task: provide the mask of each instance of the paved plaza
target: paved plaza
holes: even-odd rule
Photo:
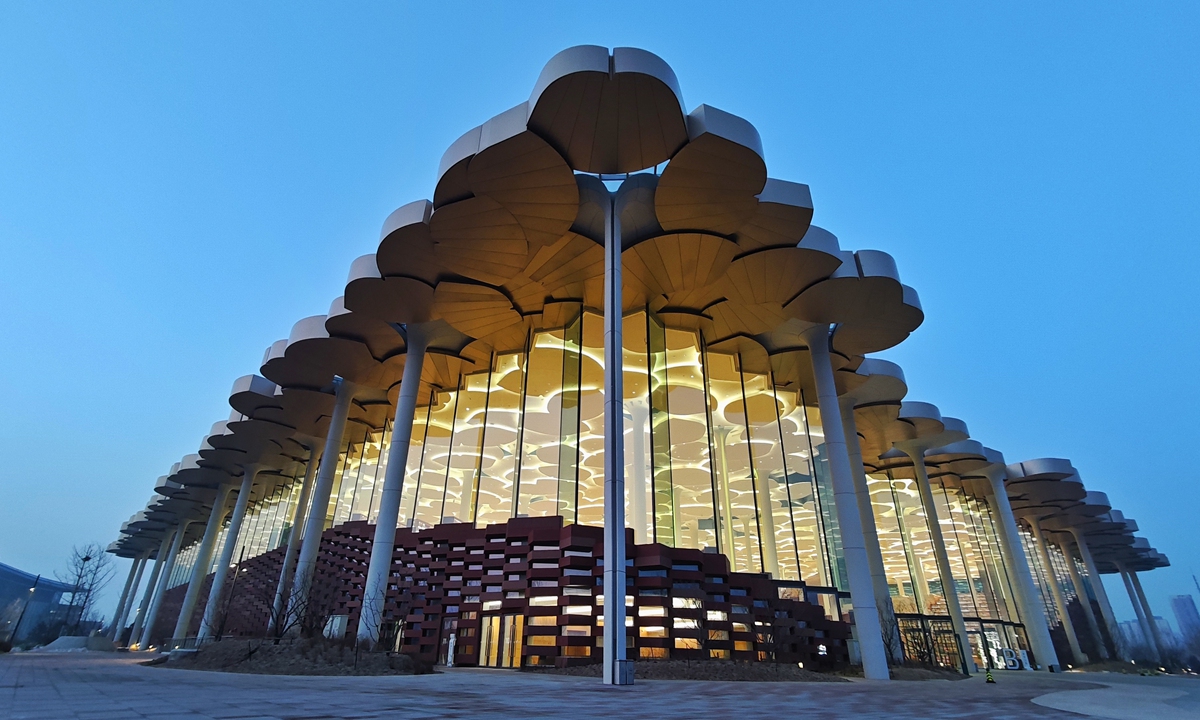
[[[231,674],[140,666],[138,654],[0,655],[0,718],[118,720],[128,718],[237,718],[241,720],[359,718],[611,718],[644,715],[647,707],[660,718],[779,718],[785,713],[821,718],[1076,718],[1080,717],[1177,719],[1200,718],[1200,680],[1188,678],[1093,675],[997,674],[997,685],[986,685],[981,678],[955,682],[941,681],[880,683],[865,681],[838,684],[645,681],[628,688],[609,688],[590,678],[538,675],[509,671],[464,669],[417,677],[304,677]]]

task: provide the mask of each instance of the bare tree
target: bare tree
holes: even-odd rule
[[[910,664],[936,667],[936,651],[931,633],[922,623],[899,627],[903,637],[902,643],[906,664]]]
[[[246,595],[251,597],[261,606],[267,608],[267,623],[264,627],[264,638],[279,644],[282,639],[289,636],[316,637],[321,635],[332,603],[332,597],[315,587],[311,589],[307,596],[292,595],[293,587],[286,588],[284,603],[276,605],[275,600],[276,587],[270,583],[266,584],[252,584],[246,591]]]
[[[894,666],[903,664],[905,657],[903,643],[901,639],[899,624],[893,613],[880,611],[880,618],[882,638],[890,665]]]
[[[71,598],[61,630],[70,634],[77,634],[84,623],[102,619],[96,617],[95,604],[98,595],[112,578],[114,571],[111,559],[100,544],[94,542],[83,546],[74,546],[65,571],[55,573],[58,581],[72,585]]]

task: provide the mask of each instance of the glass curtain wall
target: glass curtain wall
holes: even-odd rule
[[[993,520],[986,502],[965,492],[953,476],[933,480],[934,503],[943,537],[958,599],[965,617],[988,621],[1020,622],[1016,610],[1012,585],[1001,557]],[[945,616],[948,612],[928,526],[928,519],[913,478],[898,478],[894,472],[868,475],[868,486],[893,607],[897,613]]]
[[[845,589],[844,570],[824,455],[824,439],[815,415],[798,392],[777,387],[769,368],[749,367],[737,352],[711,351],[696,330],[669,327],[644,310],[623,318],[626,458],[626,517],[637,542],[719,550],[729,556],[736,571],[770,572],[774,577]],[[603,524],[603,323],[600,314],[580,310],[565,326],[531,332],[524,350],[493,355],[486,368],[463,374],[456,388],[435,388],[418,408],[406,469],[399,525],[417,529],[448,522],[465,522],[483,526],[517,517],[561,515],[566,523]],[[358,518],[360,507],[373,522],[390,435],[386,429],[347,454],[331,519],[335,523]]]
[[[949,667],[958,663],[945,592],[955,592],[965,619],[970,652],[981,667],[995,668],[1004,667],[1003,648],[1029,649],[1015,604],[1013,586],[1000,553],[994,521],[986,499],[970,494],[956,475],[946,474],[931,479],[934,506],[945,545],[953,582],[952,588],[943,588],[929,531],[928,516],[913,477],[900,477],[900,472],[911,475],[911,469],[869,475],[867,483],[892,604],[898,618],[906,658],[922,662],[932,662]]]
[[[738,572],[769,572],[773,577],[837,591],[848,590],[824,436],[814,403],[799,390],[778,384],[764,352],[750,358],[728,347],[708,348],[697,330],[669,327],[651,312],[640,311],[624,317],[624,349],[626,518],[637,542],[720,551]],[[419,400],[405,466],[398,526],[419,529],[454,521],[483,527],[518,517],[561,516],[565,523],[603,524],[603,324],[601,315],[579,308],[562,327],[531,331],[522,350],[494,354],[477,370],[463,373],[453,388],[427,388]],[[968,493],[954,475],[934,479],[934,501],[954,579],[953,588],[942,587],[930,537],[927,514],[913,479],[891,471],[868,476],[868,487],[893,605],[899,614],[946,617],[945,591],[955,591],[966,616],[979,623],[1020,623],[987,500]],[[333,493],[325,513],[326,526],[376,519],[392,434],[391,421],[351,443],[338,457]],[[234,557],[252,557],[286,544],[300,489],[301,468],[249,511]],[[172,587],[187,581],[196,547],[185,549],[171,579]],[[1050,617],[1055,618],[1046,590],[1047,573],[1035,552],[1028,553]],[[1065,577],[1065,559],[1056,553],[1059,573]],[[213,558],[219,557],[224,531]]]
[[[626,459],[626,517],[637,542],[716,550],[726,555],[735,571],[772,573],[773,577],[843,590],[847,587],[823,437],[816,411],[798,391],[777,387],[769,366],[760,358],[750,362],[737,351],[710,350],[696,330],[668,327],[651,312],[630,312],[623,320]],[[494,354],[485,368],[463,374],[454,388],[431,388],[418,404],[405,472],[398,525],[418,530],[451,521],[485,526],[517,517],[561,515],[566,523],[603,524],[603,321],[601,315],[580,309],[563,327],[531,331],[524,350]],[[391,437],[391,422],[340,453],[325,527],[352,521],[375,522]],[[285,482],[249,510],[233,557],[260,555],[286,542],[300,487],[296,480]],[[214,558],[218,557],[228,531],[222,532]]]
[[[1041,555],[1037,548],[1036,541],[1031,532],[1022,525],[1019,529],[1019,533],[1033,577],[1036,588],[1046,617],[1051,627],[1056,627],[1061,624],[1052,595],[1048,570],[1042,561]]]

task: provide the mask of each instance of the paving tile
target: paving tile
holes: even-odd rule
[[[304,720],[396,718],[603,718],[650,716],[664,719],[705,717],[778,720],[783,717],[931,718],[1004,720],[1022,718],[1079,718],[1077,714],[1033,704],[1031,698],[1055,692],[1102,686],[1080,682],[1097,676],[1053,676],[1027,673],[999,674],[995,685],[985,685],[982,680],[827,684],[644,681],[627,688],[606,687],[594,679],[504,671],[458,669],[430,676],[404,677],[284,677],[201,672],[139,666],[139,656],[73,653],[68,656],[0,656],[0,718],[18,720],[101,720],[149,717],[194,720]],[[1200,699],[1190,695],[1181,704]]]

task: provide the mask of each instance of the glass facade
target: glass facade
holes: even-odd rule
[[[734,572],[767,572],[780,579],[846,590],[845,570],[819,414],[801,392],[776,385],[769,367],[756,367],[739,353],[708,349],[696,330],[669,327],[645,310],[624,317],[624,361],[626,457],[626,517],[637,542],[717,551],[729,558]],[[565,522],[599,526],[603,520],[603,340],[601,315],[583,311],[563,327],[531,332],[526,351],[494,354],[485,369],[462,375],[457,388],[435,390],[417,411],[406,466],[398,526],[418,529],[455,521],[483,526],[517,517],[562,516]],[[869,486],[896,611],[944,615],[944,602],[921,502],[912,481],[872,475]],[[964,612],[977,617],[1016,618],[987,505],[945,487],[935,497]],[[358,520],[375,521],[390,444],[391,422],[340,454],[325,527]],[[248,511],[233,557],[252,557],[286,543],[300,483],[286,483]],[[185,582],[196,549],[190,547],[172,572],[171,585]],[[222,532],[213,559],[219,557],[226,534]]]
[[[1001,648],[1028,649],[1015,599],[1015,591],[1001,554],[994,518],[987,499],[968,494],[952,475],[931,479],[935,512],[944,540],[953,581],[952,587],[943,587],[929,531],[929,514],[923,505],[914,480],[889,473],[868,475],[868,485],[882,556],[894,610],[901,619],[907,654],[914,654],[910,646],[922,644],[909,637],[919,625],[930,639],[928,644],[936,648],[939,631],[933,618],[942,618],[949,628],[946,592],[954,592],[966,621],[969,639],[977,663],[986,667],[1003,667]],[[953,664],[948,657],[934,660],[946,665]],[[944,655],[954,655],[952,647]]]
[[[816,412],[799,392],[776,386],[769,367],[752,367],[737,353],[706,348],[698,331],[667,326],[651,312],[631,313],[624,318],[624,362],[626,457],[626,517],[637,542],[717,551],[729,557],[734,572],[769,572],[776,578],[845,590],[846,583],[822,433]],[[462,374],[457,388],[437,388],[417,410],[407,461],[398,525],[418,530],[443,523],[472,523],[480,527],[521,517],[562,516],[565,522],[599,526],[603,523],[603,328],[600,314],[580,311],[566,326],[531,333],[524,351],[494,354],[485,369]],[[340,455],[325,527],[355,520],[375,521],[390,443],[390,423]],[[249,509],[233,557],[252,557],[286,543],[300,485],[292,481]],[[172,586],[186,581],[196,550],[184,552],[171,577]],[[223,531],[213,557],[219,557],[227,533]]]
[[[732,572],[770,573],[774,578],[829,590],[829,616],[844,615],[848,607],[846,574],[823,434],[815,404],[800,391],[777,384],[768,363],[727,348],[708,348],[698,331],[667,326],[652,312],[640,311],[624,317],[626,517],[636,542],[719,552],[729,559]],[[455,388],[435,388],[416,411],[397,526],[418,531],[445,523],[468,523],[481,528],[514,518],[560,516],[566,524],[600,526],[603,522],[603,336],[601,315],[582,310],[562,327],[530,332],[524,351],[494,353],[480,369],[462,374]],[[868,476],[868,487],[892,602],[898,616],[943,619],[949,616],[944,593],[953,591],[972,626],[973,643],[982,663],[989,648],[1026,646],[1013,628],[1021,622],[988,501],[965,492],[953,475],[934,479],[934,503],[953,575],[952,587],[943,587],[930,539],[928,514],[913,480],[890,472]],[[324,527],[376,519],[391,440],[391,423],[352,444],[339,457]],[[300,484],[293,480],[251,507],[232,557],[252,557],[286,544]],[[184,553],[171,578],[171,586],[187,582],[195,547]],[[1031,554],[1041,584],[1046,573]],[[213,558],[215,563],[227,534],[223,531]]]
[[[627,519],[637,542],[719,551],[729,557],[735,571],[769,572],[777,578],[840,586],[840,546],[823,459],[823,438],[813,412],[796,392],[777,387],[768,368],[749,369],[737,352],[716,352],[705,347],[697,331],[666,326],[650,312],[636,312],[624,318],[624,358]],[[603,337],[601,316],[583,311],[563,327],[531,333],[526,351],[493,355],[486,369],[463,374],[457,388],[437,390],[416,415],[399,521],[399,526],[420,529],[447,522],[472,523],[480,527],[518,517],[562,516],[567,523],[600,526],[603,521]],[[369,521],[375,521],[376,505],[361,498],[374,495],[383,473],[355,471],[354,495]],[[332,511],[335,521],[356,514],[344,490]],[[365,457],[377,457],[380,450],[371,447]]]

